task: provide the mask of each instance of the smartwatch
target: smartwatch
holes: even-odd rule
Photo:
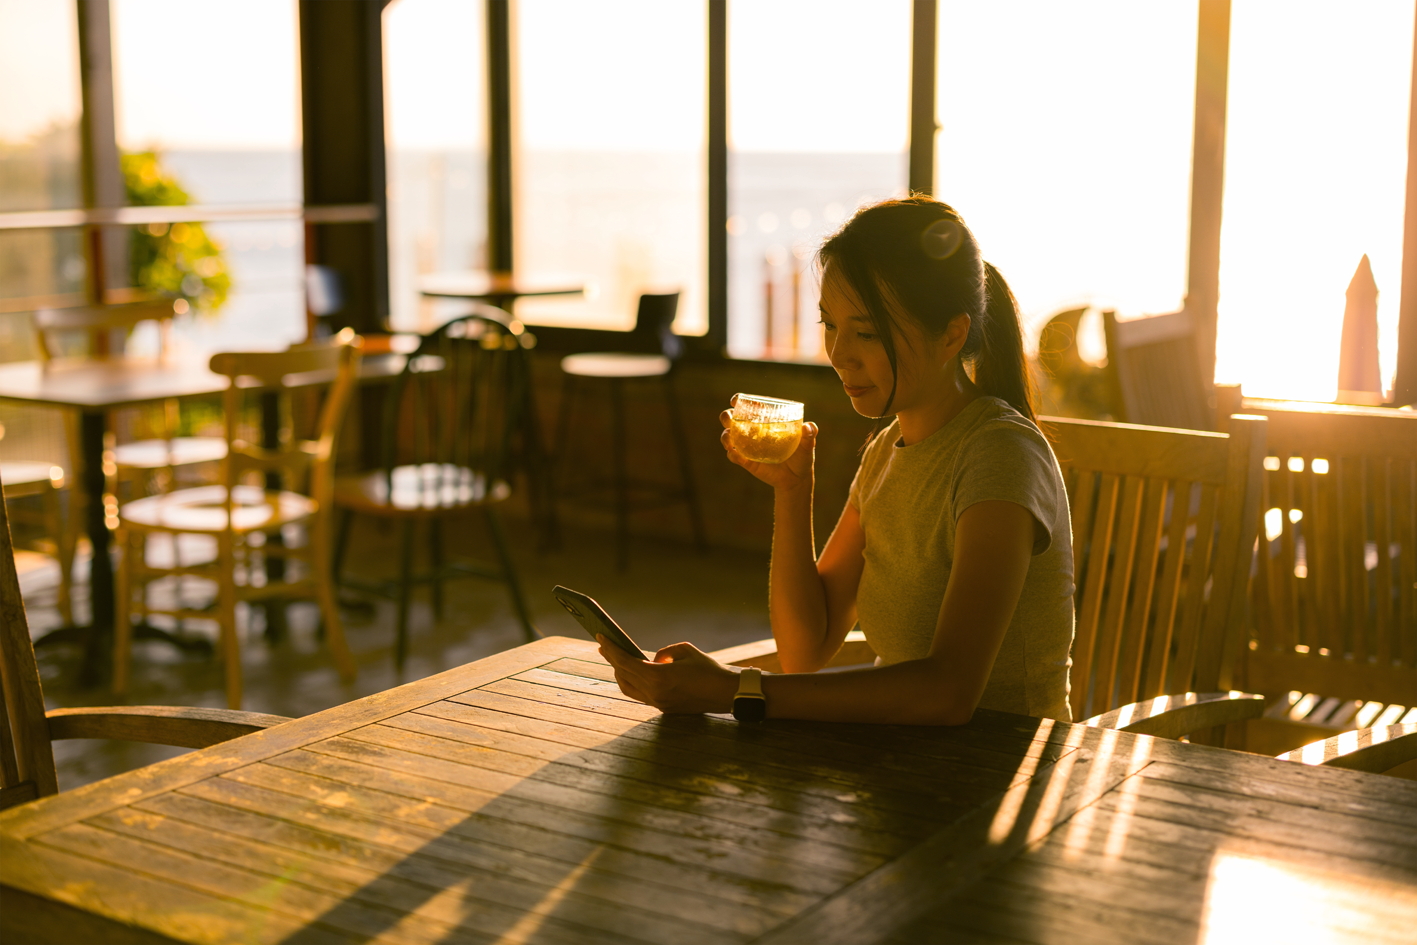
[[[766,702],[761,683],[761,669],[748,667],[741,670],[739,686],[732,705],[732,715],[740,722],[762,722],[766,716]]]

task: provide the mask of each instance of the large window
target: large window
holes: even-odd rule
[[[1389,387],[1396,364],[1396,334],[1401,284],[1402,237],[1414,8],[1412,2],[1330,4],[1313,2],[1279,4],[1237,0],[1232,9],[1225,185],[1222,225],[1217,380],[1243,382],[1246,394],[1325,400],[1335,397],[1345,293],[1365,254],[1377,286],[1381,382]]]
[[[418,295],[418,278],[428,272],[486,268],[486,190],[484,12],[481,4],[456,0],[397,0],[384,14],[386,130],[388,148],[390,293],[392,327],[427,332],[439,318],[439,304]]]
[[[300,204],[301,195],[297,19],[295,0],[111,0],[118,144],[124,153],[154,152],[157,161],[151,173],[168,176],[185,190],[194,204]],[[203,223],[202,230],[221,251],[221,265],[230,278],[229,292],[220,306],[198,306],[178,321],[178,339],[195,350],[278,348],[305,337],[302,232],[297,220]],[[157,227],[149,234],[161,239],[194,239],[192,230]]]
[[[705,252],[706,15],[703,3],[654,0],[519,0],[513,32],[516,100],[515,266],[519,274],[533,277],[558,276],[587,286],[586,298],[561,301],[521,300],[517,314],[532,321],[622,330],[633,325],[636,299],[642,291],[682,291],[675,330],[689,335],[706,332]]]
[[[1061,309],[1088,306],[1114,309],[1123,317],[1179,310],[1185,295],[1196,45],[1196,2],[1148,3],[1114,0],[1061,3],[1026,0],[987,3],[942,0],[939,13],[937,102],[941,128],[937,142],[936,195],[959,210],[977,236],[986,259],[996,264],[1017,294],[1031,340],[1045,319]]]
[[[36,3],[31,0],[0,0],[0,212],[65,209],[82,205],[79,171],[79,119],[81,111],[76,16],[71,3]],[[26,298],[74,295],[83,291],[84,266],[79,230],[0,230],[0,361],[33,357]]]
[[[729,7],[729,352],[737,358],[813,359],[821,354],[817,317],[817,285],[811,257],[817,245],[860,204],[903,193],[906,187],[910,50],[910,3],[906,0],[740,0]]]

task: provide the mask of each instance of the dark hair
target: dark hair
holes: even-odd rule
[[[1002,275],[981,257],[977,241],[954,209],[930,196],[920,195],[888,200],[858,210],[844,226],[822,244],[817,256],[820,270],[831,264],[862,302],[880,338],[897,382],[896,311],[903,311],[929,335],[939,336],[960,313],[970,316],[969,333],[960,354],[961,363],[972,366],[973,382],[984,393],[1004,400],[1032,422],[1035,418],[1031,380],[1025,361],[1017,303]],[[894,383],[886,409],[892,404],[896,391]]]

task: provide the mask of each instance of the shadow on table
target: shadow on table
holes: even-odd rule
[[[295,795],[297,824],[252,840],[278,847],[265,869],[282,877],[272,909],[298,909],[309,921],[285,942],[386,938],[442,942],[469,939],[500,942],[728,942],[830,922],[830,896],[870,896],[873,881],[943,834],[995,848],[1013,845],[1041,815],[1027,782],[1078,753],[1032,721],[987,712],[966,729],[940,729],[774,722],[751,728],[713,717],[667,717],[618,695],[604,664],[562,660],[390,720],[231,773],[207,790],[222,805],[273,808],[264,791]],[[1065,772],[1069,785],[1086,775]]]

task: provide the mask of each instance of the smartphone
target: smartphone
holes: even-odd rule
[[[596,601],[583,593],[558,585],[553,590],[553,595],[563,608],[574,617],[593,639],[598,634],[603,634],[626,652],[640,659],[653,659],[651,655],[645,653]]]

